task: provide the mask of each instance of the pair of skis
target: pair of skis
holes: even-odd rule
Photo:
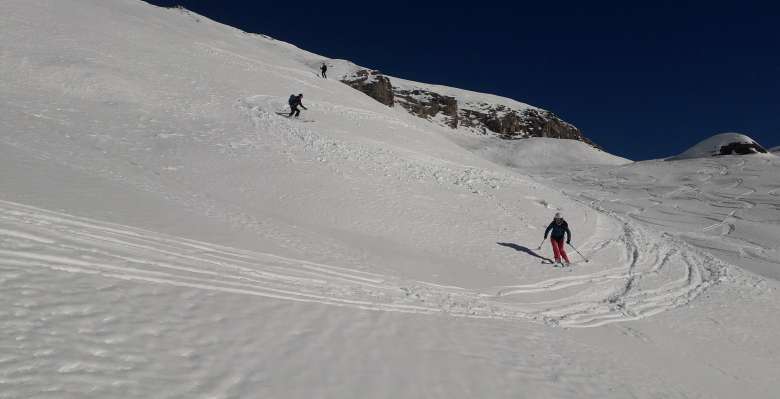
[[[568,263],[560,262],[555,262],[548,260],[544,260],[540,263],[545,264],[552,265],[552,267],[567,271],[567,272],[571,272],[576,264],[575,262]]]
[[[583,259],[586,263],[589,263],[589,259],[582,254],[575,246],[569,243],[567,243],[568,246],[575,250]],[[548,238],[544,238],[540,243],[536,250],[541,250],[541,248],[543,244],[546,240]]]
[[[294,120],[301,122],[308,123],[314,122],[314,120],[306,119],[301,119],[297,117],[291,117],[289,113],[290,112],[276,112],[277,115],[283,116],[287,118],[287,119]]]

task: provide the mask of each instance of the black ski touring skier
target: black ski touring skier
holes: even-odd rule
[[[302,103],[303,94],[294,95],[294,94],[289,97],[288,103],[291,110],[288,117],[299,117],[300,113],[299,106],[304,109],[308,110]]]
[[[328,79],[326,73],[328,68],[327,67],[326,63],[323,63],[320,69],[321,69],[321,74],[322,78]]]

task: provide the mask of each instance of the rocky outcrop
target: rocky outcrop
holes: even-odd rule
[[[597,147],[593,142],[584,136],[578,128],[564,121],[549,111],[537,109],[513,110],[501,105],[491,106],[485,104],[486,111],[466,110],[461,111],[460,125],[480,131],[484,134],[493,133],[504,139],[517,139],[531,137],[546,137],[579,140]]]
[[[514,109],[501,104],[460,100],[455,97],[420,88],[394,87],[389,78],[374,70],[361,69],[342,78],[343,82],[388,106],[399,105],[412,114],[452,128],[466,128],[481,134],[491,134],[507,140],[534,137],[546,137],[579,140],[598,148],[596,144],[584,136],[578,128],[562,120],[551,112],[530,106],[523,108]]]
[[[700,158],[706,158],[714,156],[761,154],[767,153],[766,149],[750,137],[744,134],[732,132],[723,133],[717,134],[701,141],[680,154],[666,159],[671,161],[678,160]]]
[[[353,74],[342,79],[342,82],[368,95],[381,103],[391,107],[394,105],[394,91],[389,79],[377,71],[369,70],[359,70]]]
[[[431,119],[442,113],[444,123],[451,128],[457,128],[459,124],[458,103],[454,97],[441,95],[437,93],[417,89],[411,90],[405,90],[395,89],[395,95],[397,103],[411,113],[425,119]]]
[[[754,142],[749,143],[739,142],[733,142],[726,145],[721,146],[718,155],[743,155],[759,153],[767,153],[767,150],[760,145]]]

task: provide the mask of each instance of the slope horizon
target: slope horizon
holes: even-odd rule
[[[703,139],[722,132],[741,132],[768,148],[777,146],[776,103],[778,52],[767,51],[777,44],[771,16],[780,13],[780,7],[709,5],[705,8],[658,2],[652,9],[607,3],[594,7],[571,2],[548,6],[526,4],[519,8],[499,2],[489,8],[467,11],[459,6],[410,8],[401,4],[382,11],[369,6],[332,8],[321,3],[307,3],[294,7],[280,3],[260,5],[242,1],[215,3],[197,0],[148,0],[152,4],[169,7],[179,4],[198,14],[241,29],[270,36],[327,57],[346,59],[400,78],[499,95],[549,110],[581,129],[583,133],[611,153],[634,160],[653,159],[676,155]],[[664,31],[652,32],[659,17],[668,22]],[[432,45],[420,38],[442,36],[449,37]],[[361,36],[354,32],[372,32]],[[522,21],[522,27],[512,21]]]

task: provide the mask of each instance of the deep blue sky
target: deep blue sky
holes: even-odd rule
[[[423,2],[367,1],[356,3],[340,1],[222,0],[151,0],[153,4],[168,6],[179,4],[207,17],[248,31],[266,34],[327,57],[347,59],[398,77],[502,95],[548,109],[582,129],[586,135],[613,153],[637,160],[670,156],[713,134],[726,131],[744,132],[768,147],[780,145],[780,5],[776,2],[712,2],[688,3],[683,1],[621,2],[515,1]]]

